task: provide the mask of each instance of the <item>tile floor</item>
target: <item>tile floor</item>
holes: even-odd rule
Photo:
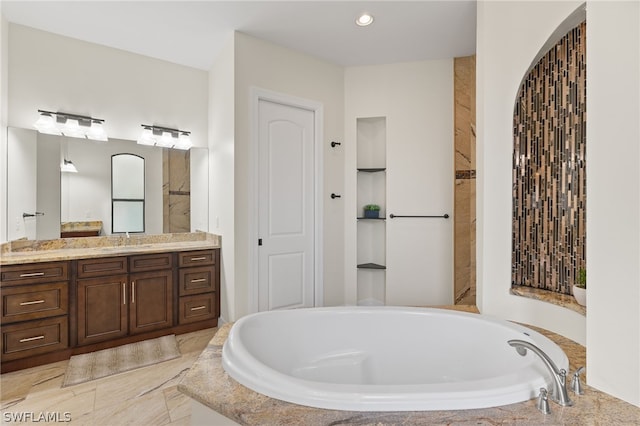
[[[63,413],[70,413],[71,422],[59,424],[100,426],[143,425],[157,426],[164,425],[190,425],[191,409],[190,398],[178,391],[177,386],[183,376],[197,358],[216,332],[216,327],[176,336],[182,356],[176,359],[124,373],[72,386],[61,388],[68,360],[0,375],[1,411],[0,424],[47,424],[43,420],[30,423],[9,422],[18,413],[33,413],[36,417],[43,413],[58,413],[59,419],[63,419]]]

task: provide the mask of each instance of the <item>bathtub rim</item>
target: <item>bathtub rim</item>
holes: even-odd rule
[[[223,346],[221,360],[224,371],[232,378],[244,386],[266,396],[291,403],[317,408],[353,411],[424,411],[478,409],[502,406],[522,402],[536,397],[540,387],[551,389],[551,376],[527,378],[528,383],[505,384],[506,378],[513,376],[513,371],[501,376],[467,381],[475,389],[467,389],[463,398],[455,383],[376,385],[326,383],[298,378],[281,372],[256,359],[239,340],[237,336],[244,326],[260,316],[278,312],[288,314],[297,311],[332,312],[349,312],[354,310],[359,313],[390,312],[403,312],[471,318],[500,325],[522,334],[521,339],[530,341],[549,352],[559,368],[569,369],[568,357],[556,343],[538,332],[520,324],[487,315],[436,308],[381,306],[342,306],[338,307],[321,307],[261,312],[248,315],[235,322]],[[498,386],[487,390],[487,385],[494,385]],[[253,372],[260,371],[258,378]],[[527,370],[526,377],[533,373]],[[282,384],[288,386],[283,390]]]

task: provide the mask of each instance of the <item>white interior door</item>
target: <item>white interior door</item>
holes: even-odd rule
[[[258,295],[260,311],[288,308],[314,307],[314,231],[315,227],[314,188],[314,149],[315,145],[314,112],[310,110],[260,99],[258,107],[259,181],[259,211],[258,232],[260,244],[258,258]]]

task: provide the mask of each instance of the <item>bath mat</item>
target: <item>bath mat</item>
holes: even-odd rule
[[[74,385],[147,366],[177,358],[181,356],[175,335],[168,335],[158,338],[134,343],[80,355],[72,356],[67,367],[62,387]]]

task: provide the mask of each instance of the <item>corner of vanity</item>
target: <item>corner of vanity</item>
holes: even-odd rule
[[[19,240],[3,244],[0,248],[0,296],[2,300],[0,353],[2,373],[13,371],[67,359],[74,355],[171,334],[179,334],[217,326],[220,313],[220,236],[208,233],[188,233],[74,238],[40,241]]]

